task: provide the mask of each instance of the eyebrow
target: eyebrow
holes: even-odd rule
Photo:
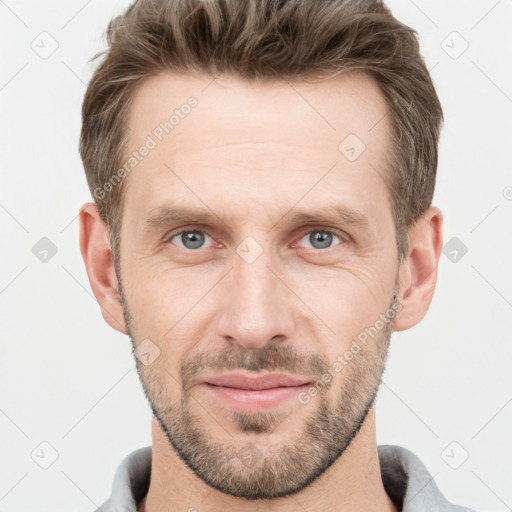
[[[359,210],[350,207],[336,205],[313,210],[307,210],[294,208],[281,217],[274,225],[273,227],[287,218],[286,223],[295,226],[308,223],[317,224],[326,223],[339,224],[364,231],[370,231],[370,222],[367,216]],[[143,232],[148,233],[160,230],[180,223],[195,224],[226,224],[214,212],[191,209],[187,207],[179,208],[168,206],[163,206],[152,210],[143,224]]]

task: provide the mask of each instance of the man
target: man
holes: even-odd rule
[[[143,388],[153,411],[152,446],[130,454],[118,469],[110,499],[100,508],[104,511],[362,511],[469,511],[446,501],[418,456],[399,446],[376,446],[375,403],[392,332],[412,328],[425,316],[433,296],[442,241],[442,212],[432,204],[442,110],[413,31],[396,20],[380,1],[318,0],[141,0],[109,24],[106,56],[89,83],[84,102],[80,150],[94,202],[85,204],[80,211],[81,249],[91,285],[108,325],[130,336]]]

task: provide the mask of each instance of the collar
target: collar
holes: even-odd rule
[[[378,453],[383,485],[388,495],[394,501],[401,512],[430,512],[434,510],[438,512],[474,512],[473,510],[450,503],[441,493],[428,470],[418,457],[411,451],[401,446],[389,445],[378,445]],[[151,469],[151,445],[137,450],[131,453],[122,461],[115,474],[111,497],[99,510],[106,512],[116,512],[120,511],[137,512],[137,505],[146,494],[149,488]]]

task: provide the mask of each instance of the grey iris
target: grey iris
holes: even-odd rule
[[[198,231],[189,231],[181,233],[181,240],[186,248],[190,249],[194,249],[198,248],[204,244],[204,240],[205,238],[204,234]]]
[[[310,234],[309,239],[313,247],[318,249],[325,248],[330,246],[332,242],[332,234],[326,231],[315,231]],[[318,241],[319,245],[315,245]]]

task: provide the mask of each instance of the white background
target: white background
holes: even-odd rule
[[[45,1],[0,1],[0,30],[2,61],[0,68],[1,148],[0,220],[3,245],[0,273],[1,348],[0,385],[0,511],[91,511],[108,497],[115,469],[128,452],[150,444],[150,416],[130,352],[129,339],[106,325],[90,288],[79,250],[77,214],[80,206],[91,199],[78,153],[81,101],[93,68],[87,61],[104,45],[103,34],[109,19],[129,5],[127,1],[99,0]],[[482,511],[512,510],[512,442],[509,429],[512,423],[512,337],[512,166],[509,159],[512,142],[512,2],[508,0],[395,0],[387,2],[395,16],[418,31],[421,47],[443,105],[445,121],[441,139],[437,188],[434,204],[442,209],[445,219],[444,242],[456,236],[469,250],[456,264],[443,254],[440,261],[437,291],[427,316],[416,328],[393,335],[392,347],[377,404],[378,444],[398,444],[411,449],[423,460],[443,493],[451,501]],[[58,452],[58,459],[46,470],[39,467],[30,455],[44,441]],[[30,46],[46,30],[60,45],[48,59],[42,59]],[[59,250],[47,263],[40,262],[31,249],[42,237],[48,237]],[[470,457],[457,469],[452,469],[440,455],[453,440],[458,443],[450,454],[456,461],[467,451]],[[456,59],[452,55],[463,48],[462,36],[470,47]],[[46,456],[51,458],[51,450],[44,444]]]

